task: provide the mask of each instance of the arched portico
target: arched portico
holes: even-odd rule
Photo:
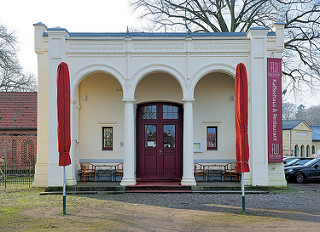
[[[70,74],[71,78],[71,99],[75,98],[76,91],[81,81],[89,75],[93,73],[97,73],[101,72],[102,73],[106,73],[114,77],[120,83],[122,90],[125,90],[125,79],[123,75],[120,71],[113,67],[105,64],[93,64],[91,65],[85,66],[81,68],[75,68],[74,72]]]
[[[158,117],[154,123],[150,122],[150,126],[157,124],[160,130],[155,132],[163,143],[160,133],[164,133],[167,127],[174,127],[176,138],[174,149],[165,147],[158,149],[158,145],[152,144],[156,146],[154,149],[164,154],[155,154],[157,165],[159,169],[153,169],[153,177],[164,178],[170,176],[181,177],[179,173],[183,170],[182,179],[182,184],[189,185],[194,185],[195,183],[193,172],[193,133],[191,129],[193,113],[192,109],[184,104],[184,117],[182,115],[182,107],[176,107],[181,109],[180,113],[181,117],[179,122],[174,121],[168,124],[170,120],[162,117],[162,113],[165,114],[164,109],[165,105],[170,108],[173,102],[178,103],[185,103],[183,95],[187,91],[183,82],[182,76],[172,69],[170,69],[166,66],[157,66],[148,66],[145,70],[140,70],[138,75],[134,78],[130,87],[133,91],[134,101],[126,101],[126,106],[130,112],[125,114],[130,117],[129,121],[134,122],[134,114],[132,114],[133,104],[138,103],[147,102],[157,110]],[[134,163],[133,156],[135,156],[138,163],[136,164],[138,168],[144,160],[143,156],[140,154],[144,148],[145,144],[143,133],[144,127],[141,123],[134,131],[134,125],[126,126],[128,129],[128,134],[131,134],[130,147],[134,142],[133,138],[137,135],[136,153],[134,155],[131,150],[127,152],[131,155],[125,157],[125,167],[131,171],[126,173],[121,185],[127,185],[135,183],[135,178],[132,174]],[[174,157],[173,154],[166,156],[166,148],[171,151],[175,150],[177,153]],[[182,123],[188,125],[182,133]],[[149,175],[143,175],[140,173],[141,169],[138,169],[139,172],[138,177],[144,177]],[[164,168],[168,166],[176,167],[170,169],[170,174],[167,168]],[[179,156],[183,149],[183,159]],[[135,118],[139,118],[138,114]],[[184,122],[182,122],[182,118],[184,118]],[[183,160],[183,164],[179,165]],[[152,148],[145,148],[150,150]],[[178,74],[178,76],[173,75]],[[130,122],[125,123],[130,124]],[[140,142],[143,144],[138,144]]]
[[[235,80],[231,75],[221,71],[217,72],[215,71],[204,74],[197,83],[194,90],[194,98],[195,100],[193,104],[194,110],[194,140],[202,142],[202,151],[196,152],[195,155],[195,162],[212,162],[216,163],[223,162],[227,163],[236,161],[235,140],[235,126],[234,98],[233,100]]]
[[[200,69],[195,72],[191,79],[190,92],[191,90],[192,97],[194,97],[194,91],[197,84],[201,79],[202,78],[211,73],[224,73],[234,78],[235,80],[236,72],[236,65],[233,66],[228,64],[218,63],[212,63],[200,68]]]
[[[124,106],[122,101],[123,95],[122,85],[115,76],[111,74],[111,69],[101,68],[101,66],[94,66],[83,70],[73,77],[71,84],[71,94],[72,98],[71,103],[71,142],[72,140],[70,154],[73,161],[74,173],[70,173],[70,179],[76,179],[75,173],[80,162],[84,160],[88,161],[97,159],[104,160],[111,160],[112,156],[118,155],[118,160],[123,159],[123,149],[118,142],[112,144],[112,147],[105,149],[103,145],[103,139],[100,134],[104,134],[103,130],[108,130],[112,132],[112,141],[123,141],[123,128]]]
[[[183,98],[185,98],[187,94],[187,90],[185,82],[185,79],[182,73],[177,69],[168,65],[164,64],[152,64],[143,67],[133,74],[132,78],[128,85],[128,96],[130,96],[134,98],[138,84],[146,77],[152,74],[157,73],[164,73],[171,76],[174,79],[178,82],[181,89]]]
[[[84,140],[77,137],[76,122],[86,117],[95,120],[95,126],[92,121],[92,138],[98,138],[103,132],[95,130],[98,125],[115,122],[123,128],[117,128],[115,134],[120,135],[115,144],[120,147],[119,154],[111,154],[110,158],[115,159],[121,156],[124,161],[124,174],[121,185],[135,184],[135,108],[138,104],[148,102],[172,102],[181,104],[183,113],[183,167],[182,184],[195,185],[193,169],[194,153],[193,144],[206,143],[207,135],[205,129],[201,130],[199,124],[218,122],[218,134],[231,130],[219,130],[220,125],[231,124],[232,113],[228,113],[225,117],[219,111],[210,112],[213,101],[207,100],[220,98],[224,105],[212,107],[223,109],[232,106],[231,83],[224,93],[213,86],[210,77],[212,73],[234,78],[236,73],[236,65],[241,62],[248,66],[249,94],[249,118],[252,168],[250,177],[246,180],[246,184],[265,185],[272,183],[279,185],[284,184],[282,163],[268,164],[266,118],[267,93],[266,88],[267,58],[272,56],[280,58],[283,47],[283,25],[275,25],[274,31],[264,28],[250,29],[249,33],[192,33],[188,36],[181,33],[72,33],[62,28],[47,28],[43,23],[35,24],[35,51],[38,55],[39,78],[38,107],[38,163],[36,169],[35,185],[44,186],[59,186],[63,182],[59,170],[57,154],[56,103],[56,69],[59,63],[63,61],[69,65],[71,81],[71,125],[72,141],[71,145],[72,161],[76,159],[76,149],[83,146]],[[96,84],[85,98],[76,90],[91,86],[87,79],[93,77],[92,81],[100,75],[107,78],[101,78],[101,84]],[[80,168],[73,161],[71,169],[67,167],[67,184],[75,184],[75,172]],[[164,90],[163,92],[150,88],[145,88],[142,94],[136,94],[140,87],[149,81]],[[91,111],[96,113],[92,118],[89,114],[77,120],[78,111]],[[115,105],[110,107],[107,103],[112,97],[116,97]],[[207,151],[196,149],[197,156],[206,155]],[[118,115],[114,120],[108,110],[112,109]],[[168,79],[167,86],[165,82],[156,81],[158,74],[164,81]],[[95,156],[98,160],[102,151],[96,150]],[[210,96],[210,92],[218,93],[222,96]],[[209,119],[201,119],[200,115],[208,115]],[[99,141],[94,149],[101,148]],[[215,85],[226,84],[222,78],[220,83]],[[198,105],[198,99],[204,100]],[[103,114],[104,119],[97,118]],[[102,86],[109,86],[102,90]],[[208,156],[211,161],[215,159]],[[103,84],[106,80],[109,84]]]

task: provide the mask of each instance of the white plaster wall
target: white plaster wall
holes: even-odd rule
[[[122,90],[118,81],[110,75],[105,73],[96,73],[87,76],[80,84],[78,88],[79,96],[79,103],[80,107],[79,112],[79,142],[76,146],[76,159],[78,164],[79,159],[123,159],[123,147],[120,146],[120,142],[123,142],[123,130],[124,104],[122,101]],[[113,127],[113,137],[114,141],[113,146],[113,150],[102,150],[102,127]],[[87,96],[87,100],[83,100],[83,96]]]
[[[168,74],[164,73],[154,73],[146,76],[139,82],[135,92],[135,99],[137,104],[147,102],[162,101],[171,102],[182,103],[182,90],[178,82],[175,78]]]
[[[290,130],[283,130],[283,155],[286,156],[290,156],[291,154],[291,143],[290,145],[291,141]]]
[[[212,159],[217,160],[236,159],[235,152],[235,127],[234,103],[233,99],[234,91],[234,78],[229,75],[221,73],[213,73],[207,75],[200,80],[195,88],[194,115],[194,141],[203,141],[203,153],[195,153],[195,159]],[[217,126],[218,134],[218,150],[207,150],[206,143],[206,126]]]

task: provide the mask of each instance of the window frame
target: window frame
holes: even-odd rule
[[[102,127],[102,150],[105,151],[111,151],[113,150],[114,142],[114,128],[111,126],[105,126],[107,127]],[[111,128],[112,130],[112,135],[111,140],[112,146],[110,147],[106,147],[104,146],[105,136],[104,129],[107,128]]]
[[[218,150],[218,127],[216,126],[207,126],[206,129],[206,142],[207,150],[210,151],[214,150]],[[209,139],[208,134],[208,129],[211,128],[215,128],[216,134],[215,132],[216,136],[216,145],[217,146],[213,147],[208,146],[208,137]]]

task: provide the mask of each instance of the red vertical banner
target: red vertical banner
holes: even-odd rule
[[[270,163],[275,162],[282,162],[283,156],[283,151],[282,128],[282,90],[281,59],[277,58],[268,58],[267,61],[267,104],[268,136],[268,160]]]

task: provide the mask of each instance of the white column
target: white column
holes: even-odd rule
[[[196,182],[194,176],[194,162],[193,141],[193,103],[194,99],[187,99],[189,100],[184,100],[184,116],[183,121],[184,119],[183,126],[183,175],[181,183],[181,185],[196,185]]]
[[[132,100],[122,100],[125,102],[124,123],[124,171],[123,178],[120,184],[124,186],[131,185],[135,185],[136,183],[135,170],[135,133],[134,126],[135,122],[134,111],[134,99],[130,99]]]

